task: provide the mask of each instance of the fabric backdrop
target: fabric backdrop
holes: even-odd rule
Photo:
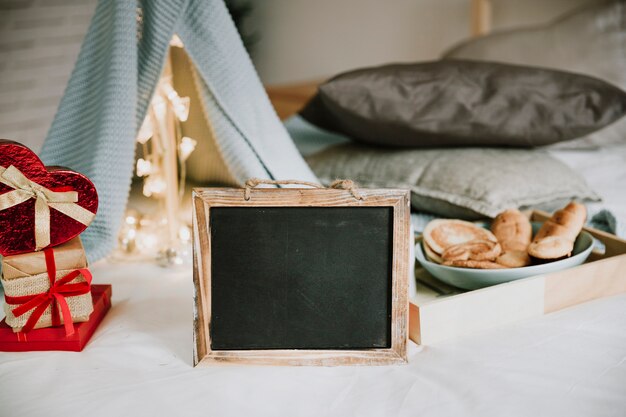
[[[317,180],[298,152],[272,107],[228,12],[222,0],[145,0],[138,5],[136,0],[100,0],[65,93],[43,147],[41,157],[46,164],[67,166],[90,177],[99,192],[100,206],[95,220],[82,236],[89,260],[94,261],[107,255],[115,246],[117,232],[127,203],[134,163],[135,138],[164,65],[170,40],[175,32],[179,35],[195,67],[195,82],[200,94],[204,112],[213,131],[218,149],[235,179],[242,184],[249,177],[276,179],[295,178],[310,181]]]

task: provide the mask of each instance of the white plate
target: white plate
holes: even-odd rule
[[[421,236],[415,247],[415,255],[417,260],[431,275],[448,284],[463,289],[472,290],[508,282],[532,276],[554,272],[577,266],[585,262],[593,248],[593,237],[583,230],[577,237],[572,254],[569,258],[547,263],[518,268],[496,269],[475,269],[446,266],[432,262],[427,259],[423,249]],[[537,232],[542,223],[533,223],[533,235]]]

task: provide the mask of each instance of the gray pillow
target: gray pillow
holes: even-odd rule
[[[329,148],[307,158],[308,163],[322,182],[327,184],[338,178],[354,179],[360,186],[380,188],[403,188],[412,190],[411,201],[415,209],[447,217],[470,219],[495,216],[507,208],[554,210],[573,199],[581,201],[599,201],[600,199],[577,173],[542,150],[533,150],[490,148],[473,148],[410,150],[383,149],[355,144],[347,144]]]
[[[608,125],[626,114],[626,93],[606,82],[587,76],[554,70],[479,61],[445,60],[413,64],[395,64],[357,70],[342,74],[321,85],[317,94],[301,113],[304,118],[321,127],[346,134],[356,140],[373,144],[408,147],[484,146],[503,146],[526,147],[550,144],[582,136]]]
[[[579,8],[556,20],[544,25],[501,31],[482,37],[463,42],[444,54],[444,58],[481,60],[517,64],[530,65],[576,72],[593,76],[610,82],[626,91],[626,0],[612,0],[589,5]],[[556,145],[561,148],[586,148],[626,142],[626,117],[619,121],[585,137]]]

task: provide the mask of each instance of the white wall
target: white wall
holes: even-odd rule
[[[96,4],[96,0],[0,0],[0,138],[16,140],[38,151],[50,126],[73,67]]]
[[[253,58],[263,81],[267,83],[281,83],[328,77],[342,71],[363,66],[380,64],[392,61],[411,61],[435,59],[448,47],[470,35],[470,0],[262,0],[254,3],[254,10],[249,23],[250,29],[255,30],[261,38],[254,51]],[[494,29],[499,29],[546,22],[572,9],[598,0],[492,0]]]
[[[262,37],[256,48],[254,59],[263,81],[267,83],[279,83],[327,77],[347,69],[393,61],[423,60],[436,58],[447,47],[469,35],[470,0],[253,0],[254,12],[248,22]],[[97,0],[0,0],[0,138],[13,139],[39,150],[51,123],[73,67]],[[496,28],[544,22],[581,4],[601,0],[492,0],[494,5],[494,22]]]

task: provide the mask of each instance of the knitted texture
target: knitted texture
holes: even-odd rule
[[[274,179],[295,178],[308,181],[317,180],[301,157],[273,109],[222,0],[145,0],[139,3],[129,0],[100,0],[83,44],[75,67],[41,153],[42,160],[48,165],[65,165],[86,175],[95,183],[99,195],[100,207],[95,219],[82,236],[89,260],[94,261],[107,255],[114,247],[128,197],[134,162],[135,139],[163,68],[170,39],[174,33],[179,34],[194,65],[195,82],[199,91],[204,113],[211,128],[220,152],[235,179],[242,184],[249,177]]]

